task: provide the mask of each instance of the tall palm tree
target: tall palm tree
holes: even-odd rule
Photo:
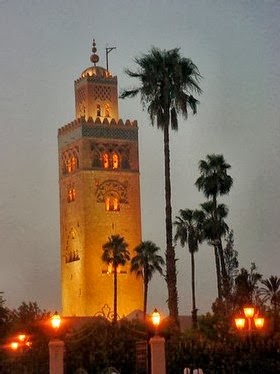
[[[174,238],[176,244],[179,239],[182,247],[188,245],[190,256],[191,254],[191,278],[192,300],[192,324],[193,328],[197,328],[197,312],[195,286],[195,260],[194,258],[195,254],[198,250],[198,244],[202,241],[203,237],[203,224],[205,216],[203,212],[198,210],[194,210],[188,209],[182,210],[182,208],[179,212],[180,216],[176,216],[176,221],[173,223],[176,227],[176,232]]]
[[[157,271],[162,275],[162,267],[165,263],[162,257],[158,253],[160,249],[156,244],[151,241],[142,241],[135,249],[136,255],[132,258],[131,263],[131,272],[135,272],[137,276],[142,276],[144,285],[144,299],[143,312],[144,320],[146,317],[147,307],[148,285],[152,278],[153,274]]]
[[[199,86],[200,73],[197,67],[190,59],[182,57],[178,48],[170,50],[163,50],[153,47],[150,52],[134,59],[139,69],[135,72],[127,69],[126,72],[130,77],[137,78],[140,82],[140,86],[131,90],[122,91],[121,98],[134,97],[139,94],[143,105],[148,111],[152,126],[156,123],[157,127],[163,131],[164,143],[165,197],[165,210],[166,242],[166,279],[168,291],[168,305],[170,317],[178,324],[178,301],[175,253],[173,245],[172,222],[171,191],[170,164],[170,149],[169,140],[170,126],[172,130],[178,130],[178,114],[182,114],[187,119],[189,107],[195,115],[198,102],[192,95],[193,91],[198,94],[202,92]]]
[[[227,281],[227,275],[226,270],[222,271],[221,270],[225,265],[222,246],[221,241],[222,237],[224,237],[228,231],[228,226],[225,221],[228,214],[228,209],[225,204],[221,204],[215,205],[213,201],[208,201],[200,205],[205,216],[203,225],[204,238],[214,249],[215,260],[217,281],[218,294],[218,298],[221,300],[222,299],[223,289],[227,289],[226,285]]]
[[[212,217],[213,223],[218,222],[217,201],[217,197],[223,195],[228,194],[233,184],[233,180],[231,176],[226,173],[231,167],[224,159],[223,155],[216,154],[206,155],[206,160],[200,160],[199,165],[200,176],[195,183],[199,191],[202,190],[207,199],[211,200],[213,204],[213,208]],[[223,288],[228,289],[227,284],[228,280],[224,258],[222,242],[221,237],[218,233],[215,239],[214,237],[216,249],[220,264],[222,276]]]
[[[119,235],[111,235],[108,239],[108,241],[103,245],[103,249],[102,260],[109,265],[113,265],[112,266],[114,277],[114,303],[113,318],[113,322],[116,323],[118,314],[117,313],[117,269],[120,265],[124,266],[130,259],[130,254],[128,250],[128,245],[125,241],[124,238]]]

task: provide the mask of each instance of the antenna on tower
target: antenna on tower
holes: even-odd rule
[[[111,51],[117,48],[115,47],[107,47],[105,48],[106,52],[106,68],[108,72],[108,56]]]

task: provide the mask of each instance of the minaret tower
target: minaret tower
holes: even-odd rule
[[[76,119],[58,130],[60,206],[61,252],[62,311],[64,316],[88,316],[103,315],[108,316],[113,309],[113,271],[101,260],[103,244],[108,241],[108,236],[120,234],[129,245],[129,249],[132,257],[134,248],[141,242],[141,222],[138,143],[138,129],[136,121],[121,121],[118,112],[118,92],[117,77],[112,75],[107,69],[96,65],[99,60],[94,39],[91,60],[93,66],[87,68],[75,82]],[[130,273],[130,264],[118,270],[118,313],[121,317],[143,308],[143,285],[141,279]]]

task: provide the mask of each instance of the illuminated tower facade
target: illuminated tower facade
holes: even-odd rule
[[[93,65],[82,72],[81,76],[75,82],[75,95],[76,119],[58,130],[60,206],[62,307],[63,316],[83,316],[108,315],[113,309],[113,271],[101,260],[103,244],[107,242],[110,235],[118,235],[125,237],[132,258],[134,249],[141,241],[141,222],[138,143],[138,129],[136,121],[121,121],[118,112],[118,92],[117,77],[112,75],[107,69],[96,65],[99,59],[96,50],[95,42],[93,42],[91,61]],[[118,315],[122,317],[143,308],[143,280],[130,273],[130,263],[118,269]]]

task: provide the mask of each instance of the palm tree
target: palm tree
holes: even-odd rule
[[[276,330],[279,324],[278,323],[280,303],[280,278],[276,276],[270,276],[269,278],[261,281],[261,283],[265,286],[260,288],[260,295],[263,296],[263,302],[269,301],[271,305],[273,314],[273,325],[274,331]]]
[[[144,320],[146,317],[147,307],[148,285],[152,278],[153,274],[157,271],[162,275],[162,267],[165,263],[162,257],[158,253],[161,249],[155,245],[152,241],[142,241],[135,249],[136,255],[132,258],[131,263],[131,272],[135,272],[137,277],[142,275],[144,284],[144,299],[143,314]]]
[[[183,210],[179,210],[180,216],[176,216],[176,220],[174,224],[176,227],[176,232],[174,238],[176,244],[179,239],[182,247],[188,244],[189,252],[191,256],[191,270],[192,304],[192,324],[193,328],[197,328],[197,313],[195,287],[195,261],[194,256],[198,249],[198,245],[202,240],[202,235],[203,231],[202,229],[205,215],[202,211],[196,210],[187,209]]]
[[[163,50],[153,47],[150,52],[134,59],[139,69],[135,72],[127,69],[126,72],[130,77],[137,78],[140,82],[140,86],[134,89],[122,91],[121,98],[134,97],[140,93],[142,105],[146,107],[149,114],[152,126],[156,123],[157,127],[163,131],[164,141],[164,160],[165,182],[165,216],[166,238],[166,279],[168,291],[168,302],[169,314],[178,325],[178,301],[175,253],[173,245],[172,222],[171,191],[170,164],[170,149],[169,140],[170,126],[172,130],[178,130],[178,114],[182,114],[187,119],[189,107],[195,115],[198,102],[192,95],[193,91],[198,94],[202,92],[199,86],[200,73],[197,67],[190,59],[182,57],[178,48],[170,50]]]
[[[113,322],[116,323],[118,314],[117,313],[117,269],[120,265],[124,266],[130,259],[130,254],[128,250],[128,245],[125,241],[124,238],[119,235],[111,235],[108,240],[103,246],[102,261],[112,266],[114,277],[114,305],[113,318]]]
[[[227,234],[228,230],[228,226],[224,220],[228,214],[228,209],[225,204],[219,204],[215,206],[214,202],[208,201],[200,205],[205,216],[203,226],[203,231],[204,239],[214,248],[217,282],[218,293],[218,297],[221,301],[222,298],[223,290],[229,288],[226,287],[227,283],[227,275],[226,270],[221,271],[225,265],[223,251],[221,242],[221,238]]]
[[[211,200],[213,204],[212,218],[214,225],[216,221],[218,225],[217,198],[219,195],[221,196],[229,193],[233,183],[233,180],[231,176],[227,174],[227,170],[232,167],[227,163],[222,155],[211,154],[206,156],[206,160],[200,160],[199,165],[200,176],[195,183],[199,191],[202,190],[207,199]],[[224,257],[221,236],[217,234],[215,238],[211,238],[215,240],[216,249],[221,269],[224,292],[227,287],[228,280]],[[218,297],[221,298],[221,293]]]

